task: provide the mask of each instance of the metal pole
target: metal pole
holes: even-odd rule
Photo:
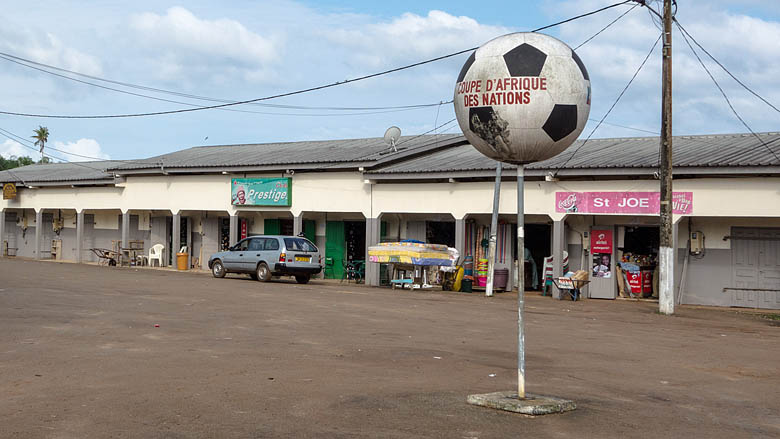
[[[490,236],[488,254],[488,274],[486,288],[486,297],[493,297],[493,289],[495,265],[496,256],[497,240],[498,214],[499,208],[500,192],[502,168],[502,163],[498,161],[496,169],[496,174],[494,191],[493,208],[491,221]]]
[[[524,165],[520,164],[517,168],[517,240],[518,272],[518,345],[518,398],[521,399],[525,398],[525,366],[524,343],[524,241]]]
[[[665,0],[663,9],[664,17],[663,63],[662,82],[662,127],[660,143],[660,233],[659,264],[659,311],[664,314],[670,315],[674,313],[674,296],[673,285],[674,263],[672,203],[672,68],[672,0]]]

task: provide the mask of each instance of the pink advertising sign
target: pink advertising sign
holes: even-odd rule
[[[597,213],[620,214],[658,214],[660,210],[660,192],[556,192],[556,212],[563,213]],[[672,208],[674,214],[692,214],[693,192],[674,192],[672,198]]]

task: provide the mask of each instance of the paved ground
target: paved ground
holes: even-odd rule
[[[264,284],[237,277],[219,280],[206,275],[0,259],[0,437],[34,438],[281,437],[497,438],[502,437],[780,437],[780,327],[770,320],[731,311],[682,308],[676,317],[658,316],[652,303],[617,301],[560,302],[537,296],[527,298],[528,391],[572,398],[580,405],[576,412],[533,419],[465,404],[466,394],[511,389],[515,386],[515,294],[504,294],[491,299],[468,294],[398,291],[315,282],[304,286],[286,282]]]

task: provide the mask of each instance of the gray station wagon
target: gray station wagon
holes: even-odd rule
[[[321,256],[317,247],[306,238],[294,236],[251,236],[240,241],[228,250],[211,255],[208,264],[214,277],[221,278],[227,273],[247,273],[253,279],[265,282],[269,280],[274,276],[294,276],[298,283],[305,284],[310,280],[311,276],[319,273],[322,269]]]

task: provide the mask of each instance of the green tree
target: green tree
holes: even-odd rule
[[[6,170],[34,164],[39,163],[51,163],[51,161],[48,157],[44,157],[37,162],[31,158],[26,156],[19,157],[11,156],[7,159],[1,156],[0,157],[0,170]]]
[[[40,147],[40,153],[43,154],[45,143],[48,141],[49,131],[47,127],[39,126],[39,128],[34,130],[35,135],[31,136],[35,140],[34,145]]]

